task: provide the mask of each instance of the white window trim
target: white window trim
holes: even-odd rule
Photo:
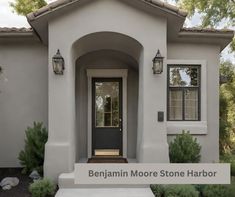
[[[92,158],[92,78],[98,77],[107,78],[122,78],[122,82],[123,86],[122,88],[123,94],[122,93],[123,105],[122,111],[123,113],[123,131],[122,129],[123,137],[123,157],[127,158],[127,83],[128,69],[87,69],[88,85],[88,158]]]
[[[207,125],[207,61],[205,60],[184,60],[168,59],[167,61],[167,65],[181,64],[182,65],[201,65],[201,95],[201,103],[200,101],[201,107],[200,105],[201,120],[199,121],[167,121],[167,134],[170,135],[181,134],[183,130],[190,131],[191,134],[199,135],[203,135],[207,134],[208,130]]]

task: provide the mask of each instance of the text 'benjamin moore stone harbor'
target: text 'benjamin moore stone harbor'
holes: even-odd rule
[[[81,164],[76,164],[75,167],[75,183],[78,184],[170,184],[168,183],[175,184],[230,184],[230,164],[94,164],[87,165]]]
[[[166,170],[154,171],[143,171],[135,170],[125,171],[121,170],[117,171],[101,170],[96,170],[98,171],[93,170],[89,170],[88,172],[88,176],[92,178],[93,177],[104,179],[119,177],[137,177],[135,178],[144,177],[189,177],[216,177],[217,171],[207,171],[203,170],[199,171],[192,170],[182,171],[170,171]]]

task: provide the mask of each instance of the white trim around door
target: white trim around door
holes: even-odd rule
[[[122,82],[123,86],[122,88],[123,92],[122,95],[123,105],[122,109],[123,115],[122,113],[123,119],[123,157],[126,158],[127,156],[127,83],[128,69],[87,69],[88,85],[88,126],[88,136],[87,134],[88,140],[88,158],[92,158],[92,78],[122,78]]]

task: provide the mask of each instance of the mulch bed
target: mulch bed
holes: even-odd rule
[[[18,178],[20,182],[18,183],[20,184],[15,187],[14,187],[10,190],[5,190],[7,191],[2,190],[0,186],[0,197],[31,197],[31,195],[28,191],[29,184],[33,182],[32,181],[28,176],[29,175],[22,175],[21,173],[22,169],[18,168],[0,168],[0,182],[3,178],[8,177],[16,177]]]

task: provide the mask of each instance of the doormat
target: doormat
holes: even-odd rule
[[[125,158],[89,158],[87,162],[88,163],[128,163],[127,159]]]

